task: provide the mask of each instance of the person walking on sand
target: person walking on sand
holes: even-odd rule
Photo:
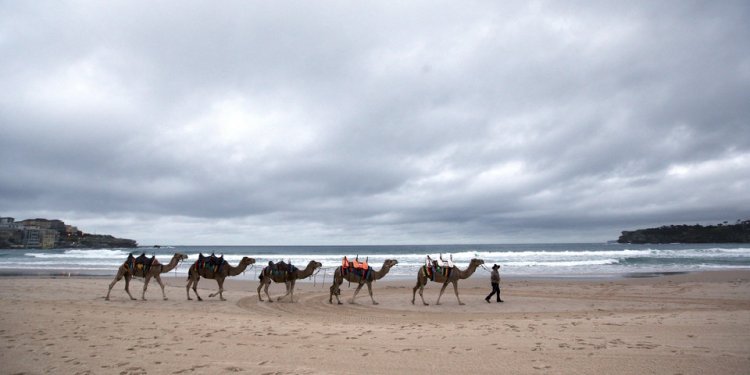
[[[498,269],[501,267],[495,263],[492,268],[491,274],[491,278],[492,292],[485,298],[485,302],[490,303],[490,298],[495,294],[497,294],[497,302],[499,303],[504,301],[500,297],[500,288],[499,286],[500,278]]]

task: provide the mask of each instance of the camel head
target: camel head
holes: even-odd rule
[[[311,267],[311,265],[313,270],[320,268],[321,266],[322,268],[322,263],[312,260],[308,265],[308,267]]]
[[[476,258],[472,258],[470,262],[470,267],[478,267],[483,264],[484,264],[484,260]]]
[[[183,261],[188,259],[188,257],[186,254],[180,253],[174,253],[176,254],[172,257],[175,258],[179,261],[177,262]]]
[[[394,259],[386,259],[384,263],[384,267],[386,268],[390,268],[398,264],[398,261]]]
[[[253,258],[245,257],[244,256],[240,262],[240,264],[249,265],[251,265],[255,263],[255,259]]]

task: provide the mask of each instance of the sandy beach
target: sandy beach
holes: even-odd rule
[[[116,285],[110,302],[104,300],[110,278],[0,277],[0,360],[2,373],[135,374],[243,373],[252,374],[450,373],[583,374],[750,374],[750,271],[720,271],[656,277],[582,280],[502,279],[504,303],[486,303],[483,299],[490,289],[482,274],[459,283],[463,306],[459,306],[450,286],[438,306],[434,305],[440,285],[432,283],[424,291],[429,306],[411,303],[413,281],[376,281],[373,294],[380,305],[372,306],[365,287],[354,304],[348,303],[355,288],[342,284],[342,305],[328,304],[328,284],[298,283],[295,302],[259,302],[256,293],[257,281],[227,281],[224,303],[207,295],[217,287],[213,280],[200,280],[202,302],[186,300],[183,278],[166,277],[168,301],[162,300],[158,284],[150,283],[146,301],[132,301],[124,294],[124,281]],[[134,296],[139,297],[143,283],[137,280],[130,285]],[[284,287],[275,283],[271,288],[272,297],[280,295]]]

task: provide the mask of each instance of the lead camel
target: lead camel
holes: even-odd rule
[[[460,301],[457,285],[458,280],[465,279],[472,275],[480,265],[484,264],[483,259],[471,259],[469,266],[465,270],[461,270],[456,266],[449,268],[447,274],[434,272],[434,277],[430,277],[427,273],[426,267],[420,267],[417,277],[417,283],[413,290],[413,295],[412,304],[414,304],[417,290],[419,290],[419,294],[424,305],[429,305],[425,301],[423,295],[423,290],[428,280],[444,284],[443,285],[437,300],[436,305],[440,305],[440,299],[449,282],[453,284],[455,294],[460,305],[464,305],[464,303]]]

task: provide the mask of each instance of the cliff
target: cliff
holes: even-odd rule
[[[636,244],[651,243],[750,243],[750,220],[740,221],[738,220],[736,224],[723,224],[703,226],[699,225],[676,225],[664,226],[657,228],[640,229],[633,231],[623,231],[621,236],[617,240],[618,243],[632,243]]]
[[[55,246],[59,248],[133,248],[137,247],[137,242],[131,239],[117,238],[110,235],[99,235],[85,234],[78,238],[76,242],[61,241]]]

